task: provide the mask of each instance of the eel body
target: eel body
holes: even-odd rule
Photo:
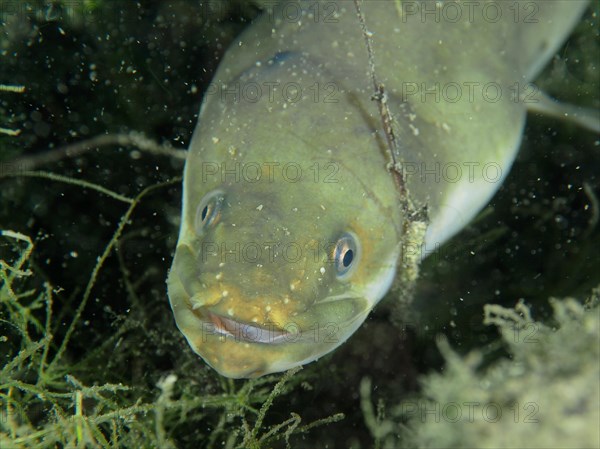
[[[403,250],[402,229],[406,219],[399,205],[399,192],[387,167],[390,162],[377,105],[373,100],[366,46],[353,1],[283,3],[260,17],[228,50],[203,101],[185,169],[181,229],[167,288],[176,323],[195,352],[220,373],[232,378],[255,377],[311,362],[339,346],[356,330],[393,283]],[[536,100],[530,83],[559,48],[581,16],[588,2],[576,0],[530,1],[507,2],[366,1],[363,5],[364,17],[372,38],[377,76],[385,87],[409,191],[415,203],[428,206],[430,222],[426,235],[426,248],[434,248],[449,239],[470,221],[490,199],[507,174],[520,144],[528,102]]]

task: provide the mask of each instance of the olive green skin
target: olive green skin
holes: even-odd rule
[[[405,244],[402,240],[403,221],[397,189],[387,167],[389,159],[377,106],[373,101],[364,39],[352,2],[295,3],[308,6],[300,20],[286,20],[286,4],[261,17],[229,49],[204,100],[185,166],[181,230],[173,264],[168,280],[168,292],[176,322],[195,352],[222,375],[235,378],[254,377],[291,368],[314,360],[339,346],[357,329],[391,285]],[[385,86],[399,144],[399,159],[405,164],[409,191],[414,202],[428,206],[431,220],[425,240],[430,249],[454,236],[487,203],[507,173],[520,143],[527,105],[509,94],[533,78],[560,44],[581,15],[586,2],[540,2],[533,24],[506,11],[496,23],[466,14],[457,22],[448,23],[446,13],[427,21],[406,6],[436,9],[434,4],[390,2],[365,2],[364,15],[373,39],[377,75]],[[265,330],[263,337],[246,338],[215,331],[219,324],[218,316]],[[336,242],[344,235],[352,235],[356,245],[348,272],[333,253]],[[220,203],[217,213],[203,225],[202,211],[212,191]],[[493,101],[479,86],[500,87],[502,95]],[[430,98],[422,90],[440,85],[441,98]],[[447,97],[456,84],[464,91],[458,99]],[[447,174],[458,167],[464,171],[461,177]],[[261,339],[286,334],[274,342]],[[484,165],[497,171],[483,172]]]

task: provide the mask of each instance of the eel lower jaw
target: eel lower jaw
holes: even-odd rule
[[[249,343],[272,344],[288,343],[296,339],[296,334],[287,331],[278,327],[273,324],[266,326],[258,326],[254,324],[246,323],[216,314],[205,309],[201,311],[202,320],[208,323],[212,328],[214,336],[229,337],[241,342]]]

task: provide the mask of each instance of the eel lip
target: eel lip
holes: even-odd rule
[[[285,330],[272,323],[267,324],[267,326],[258,326],[254,324],[245,323],[238,321],[204,310],[203,314],[207,321],[214,326],[214,334],[229,337],[233,337],[236,341],[240,341],[250,343],[275,344],[291,342],[295,340],[297,335],[291,332]]]

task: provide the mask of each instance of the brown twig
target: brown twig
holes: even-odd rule
[[[372,99],[377,102],[384,132],[388,146],[391,162],[388,167],[392,173],[400,194],[404,202],[408,201],[407,194],[406,182],[402,165],[397,159],[396,154],[398,154],[397,143],[393,128],[392,116],[388,106],[384,85],[377,80],[375,67],[374,54],[372,46],[372,33],[368,31],[364,17],[361,9],[359,0],[354,0],[358,18],[363,32],[363,36],[365,40],[368,56],[371,79],[373,84],[374,92]]]
[[[31,170],[37,167],[51,163],[57,162],[65,158],[73,158],[100,147],[112,145],[128,146],[132,146],[152,154],[162,155],[179,159],[185,160],[187,151],[182,150],[178,150],[168,145],[162,145],[158,144],[141,133],[132,131],[128,133],[110,134],[101,135],[59,148],[34,155],[20,157],[13,160],[5,162],[21,170]]]

